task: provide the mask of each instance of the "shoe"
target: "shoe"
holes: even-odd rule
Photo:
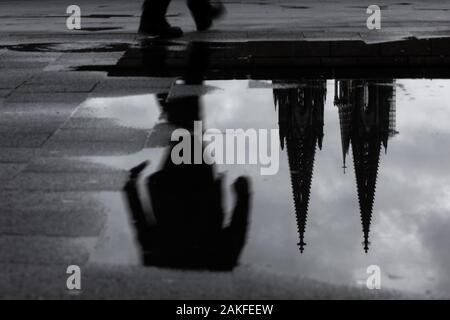
[[[147,23],[142,18],[138,33],[155,36],[166,39],[182,37],[183,33],[182,29],[178,27],[170,26],[166,21],[157,24]]]
[[[197,6],[190,2],[189,5],[189,9],[190,9],[196,25],[198,31],[203,31],[207,30],[212,26],[213,20],[216,20],[224,16],[226,12],[225,6],[221,3],[216,4],[214,5],[208,4],[203,7]]]

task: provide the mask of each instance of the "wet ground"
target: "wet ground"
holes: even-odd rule
[[[280,152],[279,172],[272,176],[262,176],[257,165],[217,165],[216,172],[226,177],[224,186],[227,212],[231,211],[231,182],[240,175],[249,175],[254,193],[248,239],[241,258],[240,268],[262,268],[274,273],[301,276],[337,284],[358,285],[358,280],[365,279],[367,266],[374,264],[381,266],[384,287],[434,296],[449,295],[446,230],[448,222],[446,201],[448,189],[446,164],[439,159],[446,158],[445,151],[449,142],[445,123],[449,114],[445,111],[450,82],[446,80],[399,80],[391,83],[395,107],[393,135],[388,140],[388,148],[382,150],[376,155],[377,169],[374,177],[357,177],[376,180],[376,188],[367,191],[375,198],[370,212],[357,202],[363,191],[358,188],[354,165],[355,152],[348,151],[346,169],[343,168],[342,136],[338,108],[334,103],[335,80],[327,80],[326,84],[323,129],[324,133],[322,150],[316,149],[310,190],[299,191],[308,194],[307,209],[294,208],[296,177],[288,161],[289,148]],[[310,83],[300,81],[287,87],[279,83],[229,80],[231,81],[207,81],[206,85],[216,88],[202,98],[204,122],[207,127],[223,130],[227,128],[278,128],[279,118],[274,103],[274,95],[300,90]],[[94,263],[140,264],[139,247],[135,241],[125,198],[120,193],[100,196],[101,202],[107,204],[109,217],[104,237],[90,258]],[[125,126],[138,129],[154,127],[158,120],[159,108],[154,94],[113,98],[94,98],[86,101],[81,109],[118,122]],[[153,164],[145,173],[150,174],[161,166],[165,152],[163,147],[145,149],[137,153],[125,156],[83,158],[86,161],[128,170],[147,159]],[[364,215],[371,215],[368,252],[364,251]],[[296,222],[303,217],[307,220],[303,230]],[[306,244],[300,253],[299,236],[303,236]]]
[[[373,35],[356,23],[363,6],[350,1],[343,6],[327,3],[228,3],[231,17],[206,34],[195,33],[181,2],[174,2],[169,18],[187,30],[185,38],[170,42],[139,38],[134,33],[138,20],[139,3],[108,2],[85,5],[84,17],[90,22],[78,33],[63,32],[65,7],[53,6],[51,11],[41,12],[35,4],[22,6],[14,15],[5,15],[0,23],[0,212],[0,292],[2,297],[53,298],[277,298],[294,299],[317,298],[347,298],[450,297],[448,240],[447,169],[449,67],[448,12],[447,3],[385,3],[387,29]],[[166,266],[148,253],[147,240],[138,237],[140,228],[124,187],[130,182],[130,169],[148,159],[149,163],[142,175],[147,177],[165,168],[172,130],[196,119],[203,121],[204,129],[218,129],[226,140],[225,129],[273,129],[268,138],[278,142],[273,153],[277,169],[274,175],[261,175],[262,164],[216,164],[202,169],[222,178],[222,198],[225,226],[232,222],[232,210],[238,196],[232,184],[238,176],[247,176],[252,193],[247,221],[241,219],[240,233],[246,234],[238,259],[219,272],[225,261],[205,266],[208,255],[197,255],[197,268]],[[149,194],[143,179],[138,181],[138,194],[150,222],[156,199],[176,198],[176,194]],[[68,264],[81,265],[83,272],[83,292],[71,293],[65,288]],[[375,264],[382,269],[382,291],[365,288],[366,267]],[[211,194],[207,187],[189,205],[201,205]],[[186,185],[186,179],[173,180],[173,190]],[[229,250],[228,242],[218,242],[220,249]],[[13,2],[1,2],[5,13]],[[263,12],[271,12],[271,19],[261,19]],[[178,241],[179,246],[189,248],[188,241]],[[31,32],[29,22],[39,22]],[[163,207],[179,205],[162,201]],[[333,6],[334,15],[323,8]]]

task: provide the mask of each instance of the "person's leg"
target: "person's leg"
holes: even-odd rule
[[[211,27],[213,20],[220,18],[221,16],[225,14],[225,8],[222,3],[219,2],[214,5],[211,4],[209,0],[187,0],[187,4],[190,10],[196,24],[197,30],[201,31],[209,29]]]
[[[177,27],[172,27],[167,21],[165,17],[170,1],[171,0],[145,0],[142,8],[142,12],[139,30],[140,33],[155,35],[166,38],[180,37],[183,34],[181,29]]]

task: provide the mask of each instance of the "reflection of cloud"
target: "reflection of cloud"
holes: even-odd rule
[[[156,95],[151,94],[145,95],[137,95],[121,97],[107,98],[92,98],[85,101],[77,112],[77,116],[81,117],[98,118],[104,118],[113,120],[123,126],[140,129],[150,129],[155,125],[159,118],[160,112],[156,99]]]
[[[446,270],[450,270],[450,257],[448,250],[450,243],[450,223],[445,215],[450,209],[450,171],[446,160],[450,158],[450,113],[446,105],[450,98],[450,84],[446,81],[416,80],[412,81],[400,80],[399,87],[406,89],[397,91],[397,128],[401,133],[390,141],[387,155],[382,154],[378,177],[370,239],[372,244],[367,255],[362,250],[362,230],[356,193],[356,181],[350,160],[347,174],[343,175],[338,111],[332,104],[334,90],[328,90],[325,111],[324,142],[322,151],[317,151],[305,240],[307,244],[304,254],[300,256],[296,244],[298,240],[291,194],[286,156],[284,152],[280,155],[280,171],[278,175],[267,178],[252,174],[255,197],[252,223],[249,242],[242,259],[244,263],[269,265],[281,272],[298,274],[327,281],[354,284],[357,278],[366,278],[365,269],[370,264],[379,264],[385,277],[384,285],[402,289],[423,292],[431,288],[438,289],[432,279],[443,282],[443,287],[450,288]],[[205,100],[205,113],[209,127],[226,128],[257,128],[278,127],[270,88],[246,90],[247,82],[233,81],[230,90],[211,94]],[[257,171],[237,166],[230,166],[226,168],[230,177]],[[224,93],[232,100],[227,102],[229,108],[224,110],[219,107],[224,103]],[[416,100],[411,101],[403,95],[405,91],[411,93]]]
[[[420,233],[422,237],[423,243],[429,252],[435,267],[439,270],[438,289],[442,294],[450,295],[450,276],[449,272],[450,268],[450,256],[449,252],[450,244],[450,212],[445,212],[445,215],[441,212],[437,213],[430,213],[433,218],[424,220],[420,227]]]

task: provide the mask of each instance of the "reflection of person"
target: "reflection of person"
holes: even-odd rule
[[[170,26],[165,17],[170,1],[171,0],[146,0],[143,5],[143,11],[139,28],[139,32],[145,34],[156,35],[163,38],[174,38],[182,36],[183,32],[179,27]],[[210,28],[214,19],[217,19],[223,15],[225,11],[223,4],[219,3],[212,5],[209,0],[187,0],[187,4],[190,10],[196,24],[197,30],[202,31]]]
[[[152,225],[148,223],[148,213],[144,212],[140,199],[137,184],[142,172],[146,167],[144,163],[132,169],[125,189],[134,224],[137,232],[137,237],[142,249],[144,264],[170,267],[221,270],[232,270],[237,264],[240,253],[244,245],[247,231],[250,202],[249,184],[247,178],[239,177],[233,185],[236,200],[230,224],[223,228],[225,216],[222,204],[223,199],[222,190],[222,180],[215,177],[213,166],[205,163],[197,164],[181,164],[177,165],[172,162],[171,155],[172,144],[161,170],[149,176],[146,180],[146,191],[150,195],[153,217],[156,223]],[[193,121],[199,119],[199,97],[186,97],[173,100],[161,105],[166,114],[167,121],[176,127],[192,130]],[[190,144],[194,149],[194,143]]]

